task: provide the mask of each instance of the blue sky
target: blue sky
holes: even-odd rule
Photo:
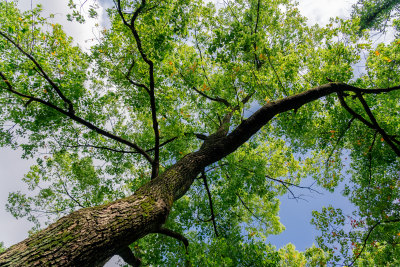
[[[351,214],[355,207],[344,197],[340,194],[344,186],[339,186],[333,194],[316,186],[312,188],[318,190],[321,194],[310,192],[306,189],[293,189],[293,192],[298,195],[303,194],[305,200],[299,200],[289,199],[287,194],[281,197],[280,216],[282,225],[285,225],[286,229],[282,234],[275,236],[270,236],[267,240],[279,248],[289,243],[294,244],[298,250],[303,251],[308,248],[314,243],[317,245],[315,241],[315,237],[318,233],[313,225],[310,224],[312,216],[312,211],[316,210],[320,211],[324,206],[327,207],[330,205],[342,209],[344,214]],[[309,186],[315,182],[311,179],[304,179],[301,184],[303,186]]]

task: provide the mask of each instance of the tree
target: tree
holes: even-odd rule
[[[400,1],[396,0],[359,0],[357,4],[354,7],[354,15],[360,17],[360,30],[371,29],[371,28],[376,30],[385,31],[387,26],[391,26],[387,24],[392,21],[391,18],[399,7]],[[398,22],[395,23],[398,24]]]
[[[37,225],[31,236],[0,254],[0,266],[42,265],[59,266],[99,266],[118,253],[129,264],[216,266],[274,266],[295,262],[325,265],[327,261],[354,263],[365,250],[376,253],[375,242],[384,247],[385,257],[379,254],[379,262],[392,262],[398,253],[399,204],[400,194],[398,180],[400,150],[398,100],[400,96],[398,72],[399,40],[373,48],[366,32],[359,43],[359,20],[333,20],[326,27],[306,25],[295,4],[289,1],[226,1],[222,8],[199,1],[118,1],[108,12],[111,28],[97,28],[97,42],[88,53],[73,45],[60,26],[40,16],[40,6],[22,14],[13,3],[0,2],[1,145],[23,148],[25,158],[46,153],[23,179],[37,195],[29,196],[18,192],[10,194],[8,208],[17,218],[26,216]],[[314,247],[301,254],[290,245],[278,252],[264,241],[267,235],[281,232],[278,196],[299,185],[301,178],[312,175],[321,187],[332,191],[343,178],[345,164],[351,174],[345,193],[360,209],[351,220],[357,231],[345,232],[346,220],[341,211],[330,207],[316,213],[314,222],[322,231],[319,248]],[[356,78],[352,70],[362,54],[367,56],[366,74]],[[84,21],[80,8],[71,1],[72,13],[69,18]],[[92,5],[88,14],[95,17],[96,11]],[[40,231],[42,224],[58,220]],[[360,249],[346,251],[357,243]],[[340,244],[342,257],[334,249]]]

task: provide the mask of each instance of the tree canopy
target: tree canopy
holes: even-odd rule
[[[41,5],[22,13],[14,1],[0,1],[0,145],[23,149],[23,157],[36,158],[37,162],[23,178],[31,193],[16,192],[10,193],[7,208],[16,218],[25,217],[34,223],[30,237],[0,253],[0,266],[101,266],[114,255],[119,255],[130,265],[191,266],[321,266],[337,264],[367,266],[398,265],[400,257],[400,79],[399,75],[400,39],[376,44],[366,29],[381,26],[381,14],[397,32],[396,16],[390,16],[398,1],[386,1],[385,11],[369,11],[377,1],[361,1],[351,19],[332,18],[328,25],[307,25],[295,2],[287,0],[228,0],[219,6],[199,0],[190,1],[117,0],[107,12],[109,27],[98,25],[95,31],[95,43],[88,52],[73,44],[73,39],[65,34],[62,26],[41,15]],[[346,184],[343,194],[357,207],[353,214],[344,214],[340,209],[330,206],[314,212],[312,222],[321,233],[316,245],[300,253],[291,243],[278,250],[266,241],[270,234],[279,234],[284,228],[279,219],[279,196],[288,193],[306,177],[312,177],[320,187],[333,192],[341,182]],[[99,7],[96,1],[81,6],[71,0],[69,19],[85,23],[85,7],[89,16],[96,17]]]

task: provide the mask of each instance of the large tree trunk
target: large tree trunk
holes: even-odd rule
[[[186,156],[159,177],[152,180],[142,187],[133,195],[102,206],[81,209],[60,219],[42,231],[13,246],[0,256],[0,266],[94,266],[102,263],[136,240],[156,231],[164,224],[174,201],[187,191],[194,179],[204,166],[201,162],[204,162],[203,153],[193,153]]]
[[[7,251],[0,255],[0,266],[94,266],[102,263],[135,241],[151,233],[157,232],[166,221],[174,201],[184,195],[190,187],[197,175],[207,166],[221,159],[234,151],[245,142],[277,114],[298,108],[305,104],[332,93],[348,90],[355,91],[354,87],[342,84],[327,84],[284,99],[266,104],[229,134],[205,143],[199,150],[184,157],[158,177],[150,181],[142,187],[133,195],[108,204],[91,208],[84,208],[62,218],[42,231],[11,247]]]

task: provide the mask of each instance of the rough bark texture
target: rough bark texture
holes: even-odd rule
[[[25,240],[11,247],[0,256],[0,266],[95,266],[102,263],[136,240],[156,231],[165,223],[174,201],[178,199],[185,194],[198,174],[207,166],[221,159],[234,151],[245,142],[276,115],[301,106],[334,92],[352,91],[356,88],[347,85],[330,83],[278,101],[266,104],[229,134],[215,138],[207,142],[197,151],[187,155],[158,177],[150,181],[142,187],[133,195],[102,206],[82,209],[62,218],[47,228]]]

